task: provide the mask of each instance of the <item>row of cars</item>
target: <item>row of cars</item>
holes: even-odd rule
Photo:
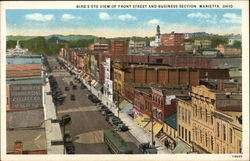
[[[65,96],[63,94],[61,90],[58,86],[56,79],[55,80],[54,76],[51,75],[47,78],[49,78],[49,81],[51,89],[51,93],[53,100],[53,102],[56,106],[59,105],[63,104]]]
[[[108,107],[107,107],[104,105],[100,103],[97,105],[98,111],[99,111],[105,116],[105,120],[114,127],[114,129],[118,131],[122,131],[124,132],[129,130],[128,126],[125,125],[119,117],[115,116],[112,112],[112,111],[109,110]]]

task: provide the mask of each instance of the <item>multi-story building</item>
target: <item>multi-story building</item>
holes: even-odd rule
[[[195,85],[199,85],[200,78],[201,79],[207,78],[216,79],[227,79],[229,78],[229,74],[227,69],[199,69],[179,68],[162,66],[148,65],[126,65],[124,62],[122,65],[116,62],[113,66],[114,70],[114,91],[119,91],[123,96],[124,94],[124,83],[126,82],[146,84],[170,85],[188,85],[192,86]]]
[[[22,55],[17,57],[7,57],[6,96],[6,109],[7,113],[6,116],[7,138],[7,154],[47,154],[47,144],[46,139],[52,139],[48,136],[46,136],[46,132],[45,127],[43,123],[45,119],[44,109],[45,105],[44,96],[45,98],[44,91],[45,79],[43,71],[43,57],[39,55],[34,56],[26,56]]]
[[[183,47],[184,49],[184,34],[180,33],[176,33],[172,32],[169,34],[161,34],[161,46],[172,47],[172,46],[177,47]]]
[[[117,55],[124,55],[128,54],[128,41],[124,40],[111,40],[111,53]]]
[[[198,49],[202,48],[207,49],[212,47],[212,43],[211,40],[195,40],[194,42],[194,46],[197,50]]]
[[[215,90],[211,90],[206,87],[202,85],[200,86],[192,87],[192,91],[190,93],[191,101],[179,100],[178,103],[177,115],[178,129],[178,138],[183,142],[192,147],[193,151],[200,153],[239,153],[241,150],[241,139],[242,141],[241,132],[241,124],[239,121],[241,118],[241,108],[242,102],[241,93],[236,92],[234,93],[230,93],[223,91]]]
[[[103,92],[105,97],[109,98],[112,102],[113,100],[113,82],[111,78],[111,62],[110,58],[108,58],[104,61],[106,62],[103,62],[105,72],[104,87]]]
[[[91,51],[100,52],[108,51],[109,49],[109,45],[107,44],[94,44],[90,45],[90,48],[89,48]]]
[[[129,53],[131,54],[142,53],[144,50],[146,46],[146,42],[144,41],[138,41],[130,40],[129,43]]]
[[[242,52],[241,48],[229,47],[231,46],[229,46],[220,45],[215,48],[220,51],[222,54],[226,56],[227,55],[241,55],[242,53]]]

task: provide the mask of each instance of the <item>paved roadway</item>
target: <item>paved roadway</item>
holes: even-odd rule
[[[112,126],[105,121],[105,117],[98,111],[95,104],[88,100],[87,95],[91,93],[86,89],[80,89],[80,85],[75,82],[73,83],[77,85],[77,90],[72,89],[69,83],[74,78],[64,69],[55,69],[55,66],[59,67],[59,65],[53,58],[48,58],[49,63],[52,68],[52,74],[56,78],[59,87],[62,91],[65,96],[66,96],[63,105],[58,105],[57,108],[58,117],[68,114],[71,116],[72,122],[71,124],[66,126],[66,131],[69,132],[75,146],[75,154],[110,154],[107,146],[103,140],[103,128],[112,128]],[[130,146],[136,154],[141,153],[138,149],[139,142],[128,132],[118,132],[123,138]],[[75,101],[70,100],[71,93],[75,95],[76,99]],[[64,90],[66,86],[70,88],[69,92]]]

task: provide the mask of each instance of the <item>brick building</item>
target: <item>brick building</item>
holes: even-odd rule
[[[162,66],[146,65],[127,65],[123,63],[116,63],[113,65],[114,71],[114,91],[119,91],[123,96],[124,94],[124,83],[126,82],[146,84],[172,85],[188,85],[192,86],[199,85],[199,83],[200,79],[209,78],[228,79],[229,77],[229,73],[227,69],[201,69],[179,68]]]
[[[111,54],[120,55],[124,55],[128,54],[128,41],[124,40],[111,40]]]
[[[172,32],[169,34],[161,34],[160,38],[161,40],[161,46],[165,46],[168,47],[173,46],[177,47],[181,46],[184,47],[184,34],[180,33],[176,33]]]

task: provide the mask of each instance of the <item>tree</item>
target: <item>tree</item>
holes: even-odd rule
[[[242,46],[242,42],[240,41],[236,41],[238,40],[234,41],[233,46],[233,47],[237,48],[241,48]]]

